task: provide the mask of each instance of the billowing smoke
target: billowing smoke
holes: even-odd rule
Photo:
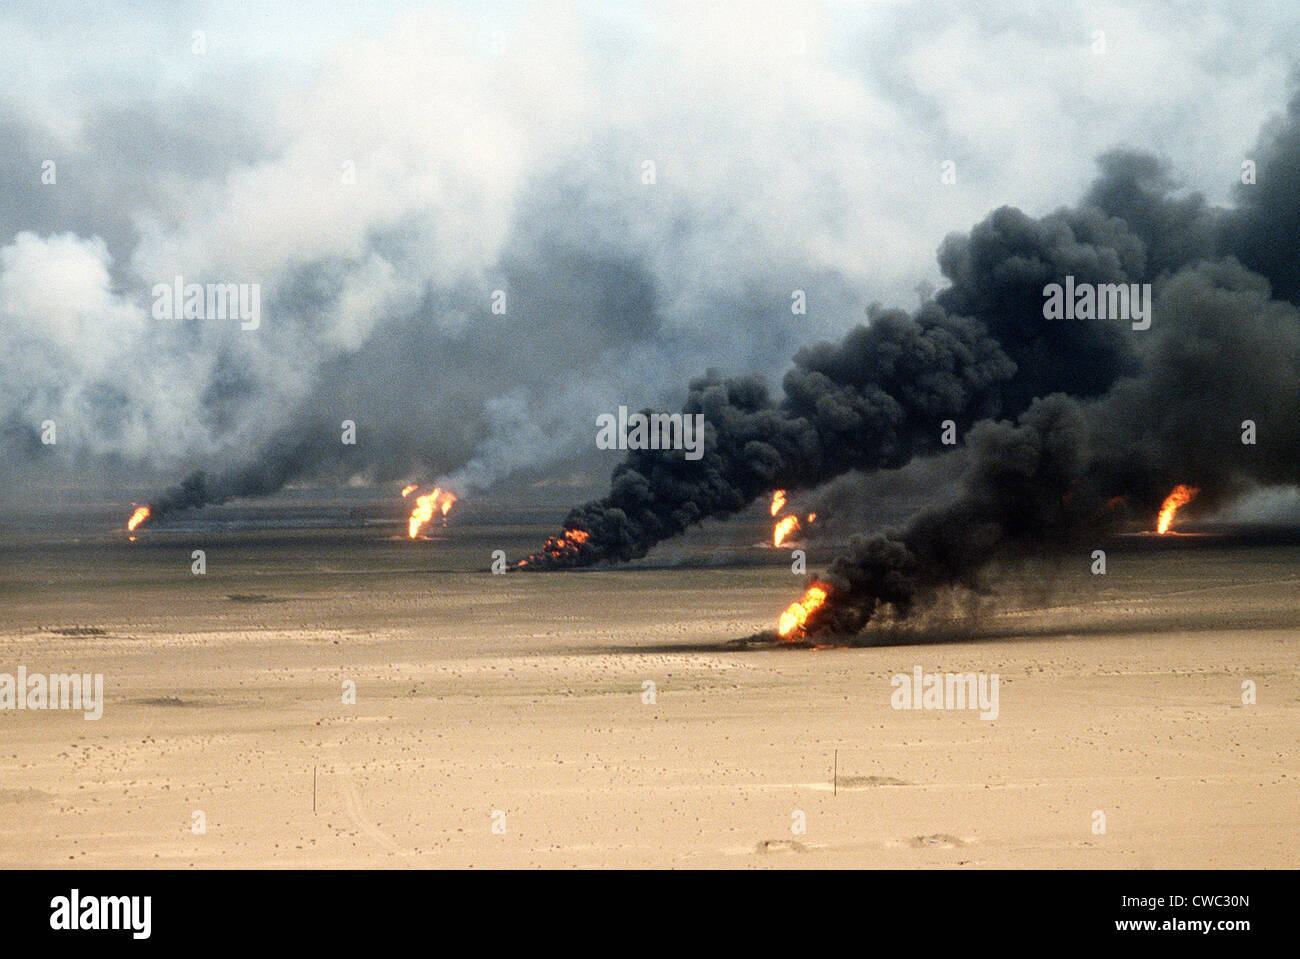
[[[1087,183],[1092,156],[1114,142],[1192,142],[1179,167],[1206,184],[1241,149],[1285,82],[1279,67],[1300,27],[1282,11],[1260,10],[1231,33],[1172,22],[1157,3],[1125,25],[1125,42],[1156,57],[1097,56],[1088,48],[1095,16],[1088,10],[977,9],[780,1],[654,4],[634,14],[590,4],[428,5],[325,19],[288,10],[274,21],[231,13],[201,24],[192,8],[136,6],[125,14],[51,15],[49,4],[9,3],[0,14],[0,64],[12,64],[0,97],[5,189],[0,197],[0,497],[39,497],[49,484],[124,487],[162,509],[270,492],[287,483],[442,481],[466,492],[543,476],[577,503],[611,462],[592,448],[593,418],[621,405],[680,408],[691,377],[715,366],[740,379],[715,378],[690,401],[749,404],[748,375],[776,384],[797,345],[838,338],[871,302],[910,304],[917,280],[937,280],[931,241],[1012,196],[1035,217],[1005,211],[943,254],[954,287],[917,316],[890,314],[901,349],[956,351],[948,382],[919,383],[912,398],[872,391],[832,367],[863,344],[808,352],[794,393],[772,392],[772,417],[791,421],[791,443],[820,429],[825,474],[851,463],[869,470],[933,448],[933,433],[908,419],[948,410],[963,428],[979,416],[1015,414],[1041,388],[1100,392],[1131,351],[1123,337],[1098,327],[1059,353],[1038,340],[1029,306],[1002,312],[1040,268],[1096,278],[1153,275],[1186,256],[1148,241],[1164,229],[1156,219],[1115,227],[1109,218],[1162,171],[1136,170],[1106,197],[1055,218],[1038,216]],[[156,316],[153,289],[180,276],[196,284],[259,283],[261,326],[250,332],[231,320]],[[658,505],[605,545],[608,557],[631,554],[700,513],[724,511],[760,482],[728,463],[713,494],[673,512]],[[1285,134],[1261,160],[1257,192],[1242,191],[1239,257],[1267,275],[1275,249],[1247,243],[1294,200],[1263,173],[1289,154]],[[758,426],[752,472],[808,458]],[[867,454],[838,448],[876,421],[892,435]],[[1006,276],[961,279],[1002,261]],[[806,294],[808,314],[791,313],[793,290]],[[344,420],[356,423],[356,445],[340,442]],[[995,101],[1014,131],[981,107]],[[1186,214],[1218,221],[1203,203]],[[957,182],[939,179],[950,157]],[[1232,244],[1212,229],[1209,248]]]
[[[805,636],[824,632],[850,637],[862,631],[883,608],[895,619],[904,619],[939,590],[955,586],[978,589],[980,571],[1082,542],[1087,532],[1115,520],[1115,512],[1078,493],[1078,484],[1087,459],[1088,428],[1076,402],[1058,393],[1034,403],[1014,425],[1005,421],[979,423],[968,437],[969,465],[958,496],[941,507],[923,509],[900,531],[852,539],[848,553],[835,559],[817,581],[827,590],[827,601],[811,613],[802,631]]]
[[[892,532],[854,538],[847,552],[814,578],[828,598],[809,615],[802,632],[854,635],[885,613],[904,618],[948,587],[980,588],[984,576],[1002,566],[1090,544],[1136,517],[1152,518],[1164,496],[1179,482],[1198,488],[1197,507],[1213,508],[1244,492],[1300,479],[1300,316],[1290,300],[1299,276],[1294,219],[1285,227],[1254,200],[1227,211],[1175,192],[1166,166],[1148,155],[1114,152],[1102,157],[1102,174],[1079,208],[1036,220],[1000,209],[969,233],[944,242],[939,260],[952,285],[912,316],[882,314],[838,344],[800,352],[777,404],[752,389],[736,401],[734,385],[703,381],[694,385],[688,409],[703,411],[711,427],[707,476],[668,455],[639,451],[617,468],[609,497],[572,511],[564,526],[587,535],[552,540],[528,565],[545,568],[636,556],[703,516],[734,512],[773,489],[815,486],[838,474],[841,487],[866,471],[892,467],[935,448],[943,418],[955,421],[964,439],[957,492]],[[1044,287],[1070,276],[1081,283],[1150,283],[1154,290],[1149,329],[1127,317],[1099,321],[1044,318]],[[1258,173],[1284,194],[1300,185],[1299,112],[1293,103],[1288,122],[1268,131],[1258,151]],[[932,348],[927,334],[960,329],[967,333],[960,350]],[[1284,231],[1273,245],[1260,231]]]
[[[1069,275],[1079,284],[1135,284],[1155,279],[1143,242],[1121,219],[1089,204],[1035,219],[1009,207],[997,210],[964,236],[950,236],[939,251],[940,264],[951,285],[913,314],[879,311],[840,342],[801,349],[784,380],[784,396],[775,403],[757,382],[709,376],[694,382],[684,412],[704,414],[708,437],[704,459],[694,464],[678,453],[635,450],[615,469],[609,496],[571,511],[563,526],[588,534],[581,542],[557,538],[525,562],[525,568],[542,569],[640,557],[658,542],[707,517],[733,514],[772,490],[813,488],[850,470],[867,471],[898,467],[917,455],[941,450],[944,421],[959,434],[984,418],[1018,415],[1033,398],[1057,391],[1084,398],[1102,394],[1118,378],[1138,369],[1133,341],[1119,322],[1094,318],[1048,323],[1043,319],[1043,288]],[[1128,177],[1132,166],[1112,161],[1106,168],[1107,177]],[[1121,190],[1104,178],[1095,190]]]
[[[1196,504],[1210,508],[1253,487],[1294,483],[1300,474],[1300,314],[1291,303],[1271,299],[1268,282],[1230,258],[1192,266],[1161,282],[1151,334],[1141,352],[1142,372],[1119,381],[1106,396],[1085,402],[1058,394],[1037,401],[1015,422],[983,422],[970,431],[967,446],[968,463],[958,494],[944,504],[922,510],[899,531],[859,538],[816,579],[826,587],[829,599],[808,617],[805,634],[856,635],[884,613],[890,621],[906,616],[950,586],[979,590],[990,570],[1076,548],[1080,556],[1133,517],[1152,518],[1163,497],[1179,482],[1197,488]]]
[[[325,436],[334,432],[323,424],[305,424],[298,429],[283,434],[265,445],[259,456],[240,467],[211,476],[199,470],[192,473],[177,486],[150,503],[150,522],[175,511],[222,504],[234,498],[265,495],[277,491],[305,469],[322,467],[322,458],[339,448]]]
[[[951,321],[938,308],[926,308],[916,318],[900,313],[878,314],[869,327],[859,327],[840,344],[801,351],[786,379],[786,399],[777,406],[759,380],[728,379],[712,374],[692,382],[684,414],[702,414],[706,425],[705,455],[698,461],[687,459],[685,451],[635,450],[615,471],[607,498],[572,511],[564,527],[588,534],[583,541],[558,550],[547,550],[525,561],[526,568],[583,565],[605,559],[627,560],[644,555],[651,546],[710,516],[725,516],[745,508],[753,499],[776,488],[798,489],[855,468],[876,469],[899,465],[921,448],[939,444],[930,416],[967,418],[971,411],[996,412],[999,388],[1013,375],[1014,364],[976,321]]]
[[[286,483],[446,479],[473,492],[520,471],[595,458],[586,424],[611,404],[680,403],[685,379],[711,362],[766,376],[805,337],[863,311],[868,267],[859,254],[873,235],[899,238],[878,248],[890,267],[873,275],[871,295],[905,293],[926,264],[900,226],[916,213],[905,183],[864,183],[860,167],[898,153],[928,159],[928,139],[829,44],[835,33],[817,4],[790,3],[755,16],[691,5],[627,18],[547,3],[508,13],[431,5],[336,40],[303,68],[296,61],[305,38],[289,30],[290,63],[240,60],[239,44],[210,27],[211,55],[192,54],[190,13],[138,32],[103,21],[61,39],[72,49],[104,39],[113,70],[79,74],[83,86],[57,98],[18,68],[0,97],[6,189],[0,197],[0,443],[0,497],[41,488],[43,480],[131,483],[142,497],[187,475],[154,512],[272,491]],[[261,319],[255,330],[229,319],[156,315],[155,287],[184,283],[260,285]],[[40,5],[22,5],[40,25],[0,30],[0,53],[64,24]],[[23,49],[3,62],[69,62],[76,56]],[[809,317],[788,309],[795,285],[815,304]],[[355,423],[355,444],[341,443],[343,421]],[[57,429],[57,443],[41,440],[46,421]],[[838,215],[846,200],[861,213],[850,220]]]

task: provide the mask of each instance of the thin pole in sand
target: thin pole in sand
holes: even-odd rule
[[[834,752],[833,791],[833,795],[837,795],[838,763],[838,751],[837,748]]]

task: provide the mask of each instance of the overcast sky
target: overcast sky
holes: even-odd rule
[[[1292,88],[1300,22],[1281,4],[1073,3],[432,3],[138,2],[107,4],[11,0],[0,8],[0,413],[8,496],[69,473],[166,484],[196,466],[214,468],[277,441],[303,421],[352,419],[382,455],[365,459],[354,480],[452,476],[473,492],[525,468],[565,472],[591,453],[594,415],[621,405],[679,404],[687,379],[709,367],[777,376],[799,344],[836,335],[862,319],[867,303],[914,306],[918,282],[941,283],[933,253],[946,232],[965,229],[1003,203],[1037,215],[1079,199],[1103,150],[1122,145],[1164,154],[1185,186],[1223,203],[1264,122],[1282,109]],[[262,326],[154,319],[152,288],[179,275],[191,281],[260,283]],[[48,420],[59,427],[55,449],[31,443]],[[790,312],[794,289],[806,291],[807,316]],[[504,316],[489,309],[496,289],[507,293]]]

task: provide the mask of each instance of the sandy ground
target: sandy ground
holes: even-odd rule
[[[543,529],[448,530],[425,542],[406,542],[392,529],[218,533],[152,531],[131,545],[116,533],[60,541],[13,538],[0,554],[0,671],[104,673],[106,708],[99,722],[55,711],[0,713],[0,867],[1257,867],[1300,867],[1297,630],[1300,625],[1300,547],[1224,548],[1204,541],[1112,552],[1106,577],[1066,568],[1052,587],[1016,591],[960,641],[827,650],[727,649],[727,643],[765,626],[800,591],[785,554],[746,548],[724,565],[495,577],[484,571],[494,547],[517,557]],[[916,668],[999,674],[999,717],[985,722],[972,712],[893,710],[890,677]],[[190,549],[207,549],[207,574],[190,574]],[[1242,681],[1256,684],[1257,704],[1242,704]],[[344,682],[356,683],[356,705],[343,703]]]

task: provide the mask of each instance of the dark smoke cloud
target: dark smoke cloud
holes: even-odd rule
[[[859,327],[837,345],[825,344],[799,351],[794,369],[786,375],[784,401],[774,405],[765,387],[755,379],[725,379],[714,373],[692,382],[684,413],[703,415],[706,426],[705,454],[699,461],[686,460],[684,451],[634,451],[615,471],[608,497],[572,511],[564,529],[584,531],[589,537],[572,548],[538,554],[525,562],[530,568],[583,565],[605,559],[628,560],[644,555],[650,547],[709,516],[726,516],[744,508],[757,497],[776,488],[798,489],[812,486],[851,469],[873,470],[898,466],[920,450],[939,446],[938,421],[952,416],[965,423],[974,411],[996,412],[999,387],[1011,378],[1016,367],[976,321],[951,319],[932,306],[914,317],[895,312],[877,314],[869,327]]]
[[[846,541],[851,535],[896,527],[926,505],[953,497],[964,469],[965,446],[959,446],[941,454],[918,457],[898,469],[868,472],[850,471],[809,492],[790,500],[793,511],[801,514],[816,513],[816,523],[802,525],[800,535],[803,539],[836,542]]]
[[[591,534],[582,544],[554,541],[528,565],[543,568],[633,557],[702,516],[733,512],[772,489],[816,485],[838,475],[837,494],[932,448],[940,418],[966,425],[959,492],[891,532],[858,538],[813,581],[827,586],[830,598],[807,622],[807,633],[858,634],[881,615],[902,619],[952,586],[975,591],[994,568],[1081,547],[1139,517],[1149,521],[1174,484],[1198,487],[1194,509],[1213,509],[1251,489],[1294,482],[1300,474],[1300,319],[1293,302],[1300,287],[1293,199],[1300,178],[1300,96],[1284,120],[1268,131],[1258,151],[1259,177],[1269,179],[1276,204],[1245,191],[1237,210],[1215,209],[1197,195],[1180,195],[1166,163],[1145,154],[1115,151],[1100,158],[1102,172],[1079,207],[1036,220],[1012,209],[999,209],[965,236],[950,237],[940,249],[940,264],[953,284],[916,315],[882,314],[838,344],[801,351],[785,381],[785,397],[776,405],[751,389],[741,402],[702,402],[711,384],[696,384],[689,409],[704,411],[712,427],[707,478],[680,463],[671,477],[659,468],[663,454],[635,453],[616,470],[610,497],[572,511],[564,526]],[[1156,291],[1151,330],[1133,331],[1125,321],[1044,320],[1043,287],[1068,275],[1080,282],[1150,282]],[[966,330],[965,350],[934,350],[922,333],[930,329]],[[1248,421],[1259,434],[1254,444],[1242,442]],[[861,415],[888,408],[892,416]]]
[[[193,472],[178,485],[150,503],[150,523],[174,511],[222,504],[234,498],[266,495],[280,489],[309,465],[313,468],[322,468],[322,458],[327,452],[340,449],[336,435],[327,439],[325,434],[333,431],[322,423],[287,430],[266,446],[262,454],[242,466],[212,476],[200,470]]]
[[[1057,393],[1034,403],[1015,425],[1005,421],[978,423],[967,440],[970,465],[958,497],[943,506],[922,511],[900,531],[853,539],[847,553],[835,559],[817,581],[828,587],[828,601],[808,618],[804,633],[852,636],[861,632],[883,608],[900,620],[941,589],[956,586],[979,589],[979,574],[990,567],[1082,542],[1084,534],[1107,515],[1076,492],[1087,461],[1088,425],[1076,401]]]
[[[1118,382],[1108,395],[1088,402],[1058,394],[1037,401],[1015,422],[985,422],[972,429],[967,444],[968,467],[957,495],[945,504],[922,510],[899,531],[856,539],[816,580],[830,588],[828,602],[808,618],[806,633],[854,636],[881,619],[901,620],[951,586],[980,591],[990,571],[1075,549],[1080,557],[1135,516],[1150,522],[1165,495],[1179,482],[1199,489],[1191,508],[1212,508],[1252,487],[1295,482],[1300,473],[1300,314],[1292,304],[1270,298],[1268,282],[1230,259],[1206,262],[1179,272],[1161,285],[1149,342],[1141,351],[1142,372]],[[1244,422],[1256,424],[1257,443],[1242,443]]]
[[[777,488],[794,490],[814,487],[850,470],[869,471],[899,467],[916,455],[939,451],[942,423],[951,419],[961,433],[983,418],[1020,413],[1034,397],[1061,390],[1080,397],[1096,396],[1137,365],[1130,340],[1114,321],[1088,320],[1046,325],[1042,317],[1043,286],[1071,273],[1080,283],[1134,283],[1150,278],[1143,245],[1121,220],[1092,208],[1062,210],[1036,220],[1013,208],[998,209],[966,235],[948,237],[938,257],[951,286],[915,312],[875,311],[869,325],[854,328],[837,344],[824,343],[801,350],[783,380],[784,396],[775,403],[757,382],[710,376],[694,382],[684,412],[704,414],[707,427],[706,454],[697,464],[679,454],[636,450],[615,470],[609,496],[571,511],[563,528],[588,533],[586,541],[543,549],[526,561],[525,568],[542,569],[640,557],[656,544],[706,517],[730,515]]]
[[[1237,211],[1226,219],[1224,251],[1233,254],[1247,266],[1267,278],[1277,296],[1295,302],[1300,298],[1300,196],[1296,187],[1300,182],[1300,94],[1291,100],[1285,114],[1269,124],[1252,158],[1257,166],[1255,184],[1239,183],[1236,189]]]

